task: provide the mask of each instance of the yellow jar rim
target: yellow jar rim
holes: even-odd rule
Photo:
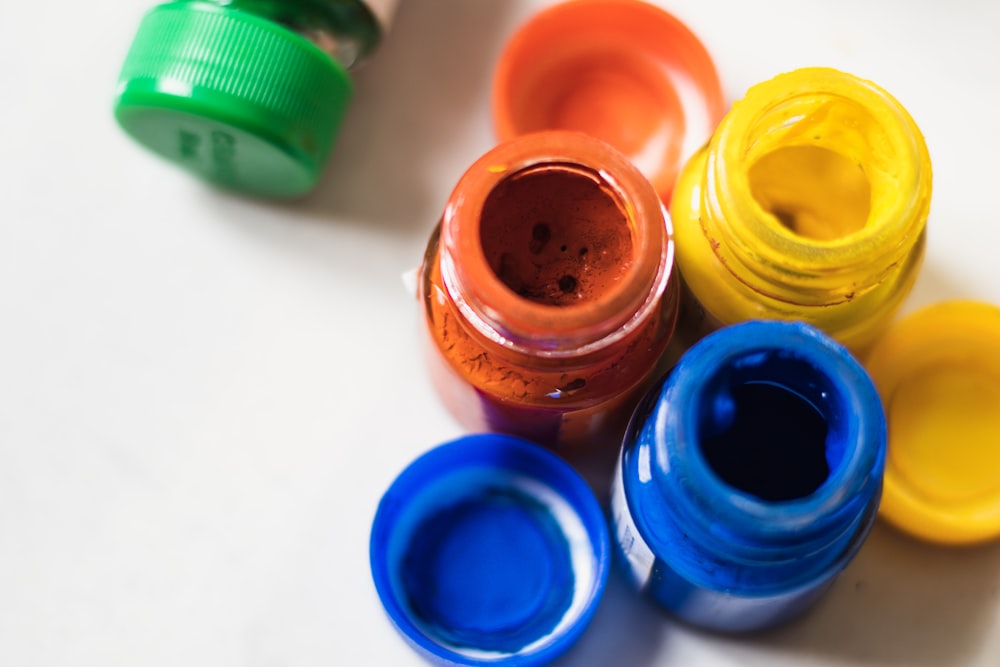
[[[709,172],[715,182],[725,181],[732,194],[724,200],[716,200],[717,217],[724,225],[738,219],[741,224],[730,226],[730,242],[743,248],[742,254],[754,258],[751,268],[770,276],[775,267],[790,267],[796,272],[811,274],[828,274],[833,267],[871,268],[874,259],[885,257],[884,264],[888,265],[904,256],[917,241],[926,224],[932,189],[932,171],[929,153],[921,131],[904,106],[886,90],[873,82],[843,71],[824,67],[807,67],[783,73],[752,86],[720,123],[710,145]],[[882,175],[884,193],[879,197],[886,202],[872,209],[868,223],[861,229],[834,240],[807,239],[789,230],[763,209],[752,194],[746,170],[732,168],[746,160],[751,148],[750,133],[762,117],[803,99],[813,105],[835,100],[864,109],[872,124],[880,128],[884,146],[881,150],[891,156],[892,171]],[[799,137],[788,145],[829,145],[817,137]],[[793,127],[802,119],[796,115],[781,125]],[[728,201],[745,202],[742,213]]]
[[[976,301],[949,301],[926,307],[892,325],[871,350],[866,364],[885,406],[889,436],[881,516],[896,527],[916,537],[936,543],[958,545],[982,542],[1000,537],[1000,307]]]

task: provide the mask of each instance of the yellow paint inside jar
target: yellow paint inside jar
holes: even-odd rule
[[[764,156],[749,168],[748,177],[752,194],[762,208],[773,216],[785,227],[799,236],[820,241],[840,239],[860,230],[866,225],[870,211],[871,187],[860,165],[831,150],[816,146],[803,145],[780,148]]]

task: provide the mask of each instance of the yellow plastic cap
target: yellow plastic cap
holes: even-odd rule
[[[888,421],[889,442],[881,516],[901,530],[928,541],[956,545],[976,543],[1000,537],[1000,307],[969,301],[954,301],[932,305],[894,324],[870,352],[868,368],[883,401]]]

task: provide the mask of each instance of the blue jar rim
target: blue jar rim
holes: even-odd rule
[[[500,666],[524,667],[547,664],[566,651],[580,636],[596,611],[607,582],[610,559],[610,540],[604,513],[591,489],[575,470],[555,454],[529,441],[503,434],[476,434],[462,437],[433,448],[416,459],[399,474],[382,497],[373,521],[369,549],[371,571],[376,591],[392,623],[411,647],[429,661],[437,665]],[[445,514],[449,507],[477,493],[474,482],[469,489],[447,498],[448,490],[439,498],[436,489],[457,475],[481,475],[493,487],[525,483],[538,486],[559,508],[551,511],[560,532],[568,541],[583,528],[591,564],[582,570],[587,579],[579,583],[575,559],[571,581],[586,588],[570,591],[574,602],[554,628],[539,628],[543,634],[527,644],[527,650],[510,651],[480,650],[475,646],[456,646],[420,618],[401,583],[401,550],[407,549],[416,528]],[[567,520],[568,509],[577,519]]]
[[[660,389],[651,418],[656,420],[657,442],[652,454],[657,467],[683,466],[683,484],[695,493],[678,494],[670,487],[676,479],[658,478],[660,490],[671,502],[685,504],[698,497],[702,507],[710,507],[713,519],[770,542],[774,546],[749,550],[742,556],[752,561],[761,551],[779,553],[791,546],[781,542],[781,534],[794,534],[796,550],[804,553],[858,529],[864,514],[877,509],[885,456],[885,419],[875,387],[863,368],[844,347],[807,323],[779,321],[749,321],[714,332],[688,351]],[[764,500],[724,482],[712,468],[698,445],[699,393],[707,376],[720,366],[761,353],[788,355],[809,365],[830,382],[831,388],[843,402],[841,408],[856,416],[840,436],[847,447],[840,463],[814,492],[799,498],[778,502]],[[675,401],[677,418],[670,428],[679,428],[679,451],[667,452],[663,406]],[[867,495],[873,498],[859,507],[854,521],[847,520],[843,509],[848,503],[862,504]],[[828,517],[827,523],[816,523],[817,515]],[[736,545],[725,544],[726,550]]]

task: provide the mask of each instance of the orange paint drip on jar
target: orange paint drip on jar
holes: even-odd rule
[[[580,450],[603,446],[613,451],[637,398],[648,386],[676,321],[677,291],[672,275],[673,245],[670,224],[652,186],[624,156],[605,143],[576,132],[546,132],[526,136],[495,148],[475,163],[457,184],[425,256],[420,284],[433,382],[453,415],[469,429],[498,431],[524,436],[550,446]]]

